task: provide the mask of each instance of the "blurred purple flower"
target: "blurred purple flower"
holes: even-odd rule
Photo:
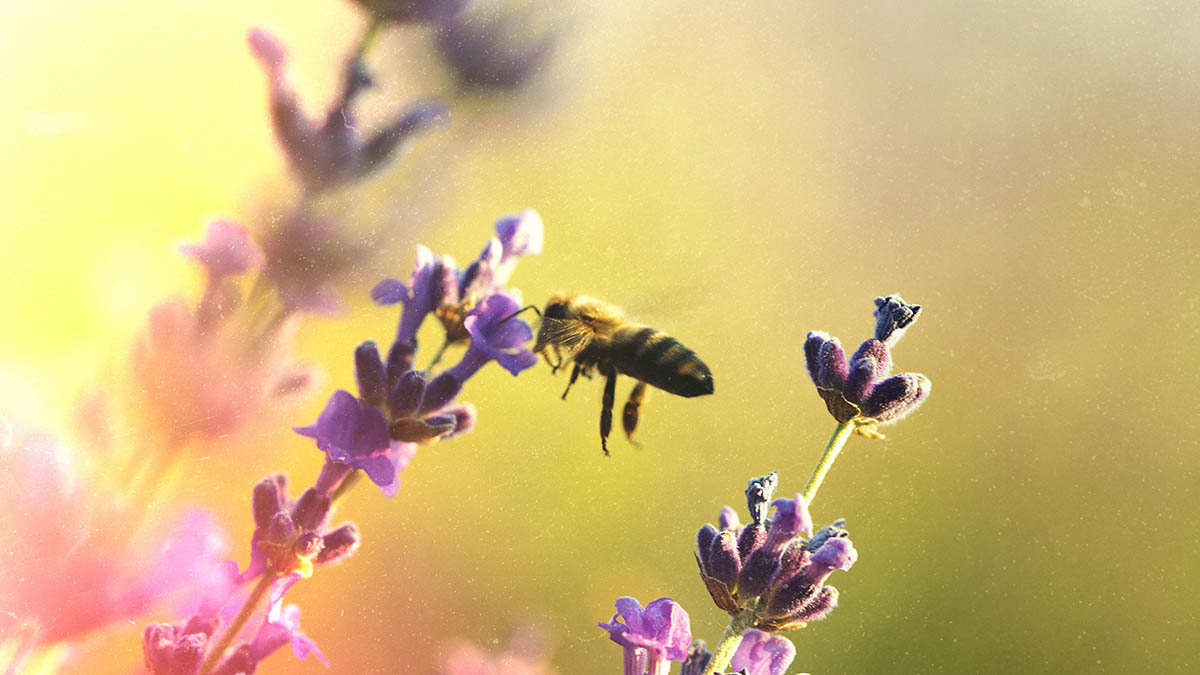
[[[401,23],[414,22],[419,23],[440,21],[451,18],[460,12],[469,4],[470,0],[352,0],[381,20]]]
[[[610,639],[625,649],[625,675],[642,675],[639,669],[643,664],[651,675],[668,672],[669,666],[668,661],[685,661],[692,638],[690,628],[690,620],[685,610],[670,598],[661,598],[650,603],[644,609],[636,599],[627,596],[618,599],[615,603],[617,610],[609,623],[599,622],[598,626],[608,631]]]
[[[558,39],[558,30],[550,30],[531,37],[525,27],[531,23],[524,17],[512,14],[486,16],[462,14],[440,23],[436,43],[438,52],[462,86],[488,90],[515,90],[530,81],[531,77],[543,69],[554,49]]]
[[[932,384],[923,374],[905,373],[888,377],[892,364],[891,349],[903,333],[916,319],[921,306],[907,304],[897,295],[876,299],[876,336],[864,341],[848,361],[839,340],[823,332],[813,331],[808,334],[804,347],[808,372],[831,413],[840,423],[855,421],[857,431],[866,435],[875,435],[874,426],[898,421],[918,407],[928,397]]]
[[[794,645],[786,638],[779,636],[774,636],[762,631],[751,629],[745,633],[742,641],[735,653],[730,664],[731,669],[742,670],[748,675],[784,675],[788,667],[795,658],[796,652]]]
[[[358,94],[372,83],[360,60],[354,58],[347,66],[343,81],[342,93],[322,124],[315,123],[306,116],[295,92],[287,82],[287,52],[281,43],[265,29],[255,28],[247,35],[250,48],[267,73],[270,92],[271,116],[276,135],[293,170],[307,191],[315,193],[335,188],[348,182],[360,180],[381,169],[416,135],[447,118],[445,105],[431,101],[421,102],[411,107],[365,140],[360,136],[351,107]]]

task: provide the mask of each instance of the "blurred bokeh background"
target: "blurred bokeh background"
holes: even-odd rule
[[[366,184],[325,197],[322,212],[379,251],[340,280],[345,313],[304,323],[299,352],[324,372],[318,390],[271,421],[181,453],[175,500],[216,511],[245,564],[251,484],[280,470],[301,486],[315,478],[322,455],[288,428],[314,420],[330,390],[353,386],[351,350],[364,339],[390,340],[397,312],[371,305],[366,291],[383,275],[407,278],[416,242],[469,261],[503,214],[535,207],[546,221],[545,255],[523,261],[512,282],[533,303],[562,288],[600,294],[686,342],[713,368],[717,394],[696,400],[650,396],[637,449],[618,436],[607,459],[597,445],[600,384],[583,381],[565,403],[557,399],[566,381],[541,365],[517,378],[489,366],[463,395],[480,409],[479,427],[465,438],[421,450],[392,501],[363,485],[340,510],[365,533],[361,553],[292,590],[310,633],[341,673],[433,673],[439,653],[455,638],[495,648],[522,626],[540,627],[560,673],[617,673],[621,654],[598,627],[618,596],[673,597],[689,611],[695,635],[715,642],[726,622],[695,575],[694,532],[726,503],[741,507],[746,479],[777,469],[784,494],[801,489],[833,425],[802,367],[804,332],[824,328],[853,345],[870,334],[872,297],[897,291],[926,310],[896,351],[897,367],[932,378],[931,400],[880,440],[852,439],[812,507],[818,523],[846,517],[861,558],[851,572],[834,575],[842,603],[829,619],[789,635],[798,648],[795,673],[1188,673],[1200,668],[1197,397],[1200,129],[1200,6],[1187,2],[609,2],[516,6],[541,30],[558,30],[557,50],[527,87],[509,93],[462,91],[431,53],[431,36],[419,26],[387,29],[368,58],[380,78],[362,113],[368,125],[421,95],[447,96],[455,120],[416,143],[404,160]],[[291,48],[293,83],[314,113],[334,96],[341,65],[366,24],[358,8],[345,0],[59,3],[0,4],[0,409],[30,425],[77,440],[76,402],[120,382],[149,307],[172,295],[196,296],[202,278],[175,250],[220,215],[261,231],[293,193],[267,117],[263,76],[245,48],[248,28],[266,25]],[[140,662],[140,622],[97,633],[79,645],[69,672],[128,673]],[[322,665],[277,654],[260,673],[320,673]]]

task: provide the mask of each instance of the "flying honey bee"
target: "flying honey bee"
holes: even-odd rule
[[[534,351],[542,356],[555,372],[569,360],[574,362],[563,400],[581,374],[590,378],[594,369],[605,378],[600,425],[602,451],[608,456],[607,440],[612,428],[612,413],[617,375],[622,374],[637,380],[623,411],[623,429],[632,442],[649,385],[676,395],[690,398],[714,393],[712,373],[695,352],[661,331],[646,325],[630,322],[619,307],[594,297],[559,292],[548,300],[542,313]]]

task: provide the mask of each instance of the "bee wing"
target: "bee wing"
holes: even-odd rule
[[[554,345],[564,350],[572,356],[587,346],[594,334],[593,330],[583,321],[572,319],[560,319],[543,317],[539,326],[538,339],[534,351],[539,351],[549,345]]]

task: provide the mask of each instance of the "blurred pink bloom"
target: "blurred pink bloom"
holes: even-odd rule
[[[0,636],[23,635],[26,645],[39,648],[73,640],[118,621],[130,619],[165,600],[186,602],[198,587],[208,583],[214,564],[229,547],[224,534],[206,512],[195,510],[161,516],[106,489],[101,482],[79,472],[65,448],[53,437],[15,430],[0,420],[0,509],[0,535],[9,541],[0,576]]]
[[[527,628],[517,632],[500,653],[490,653],[469,642],[457,641],[445,652],[437,672],[441,675],[554,675],[558,672],[550,666],[546,657],[542,637],[536,629]]]
[[[311,372],[297,364],[291,357],[291,346],[299,326],[299,316],[288,317],[272,330],[250,333],[244,325],[229,321],[204,332],[197,317],[181,298],[165,301],[151,310],[146,333],[135,344],[132,356],[134,378],[144,398],[144,408],[172,445],[178,445],[192,437],[214,438],[230,434],[250,422],[268,415],[278,407],[280,398],[307,391],[312,378]]]

